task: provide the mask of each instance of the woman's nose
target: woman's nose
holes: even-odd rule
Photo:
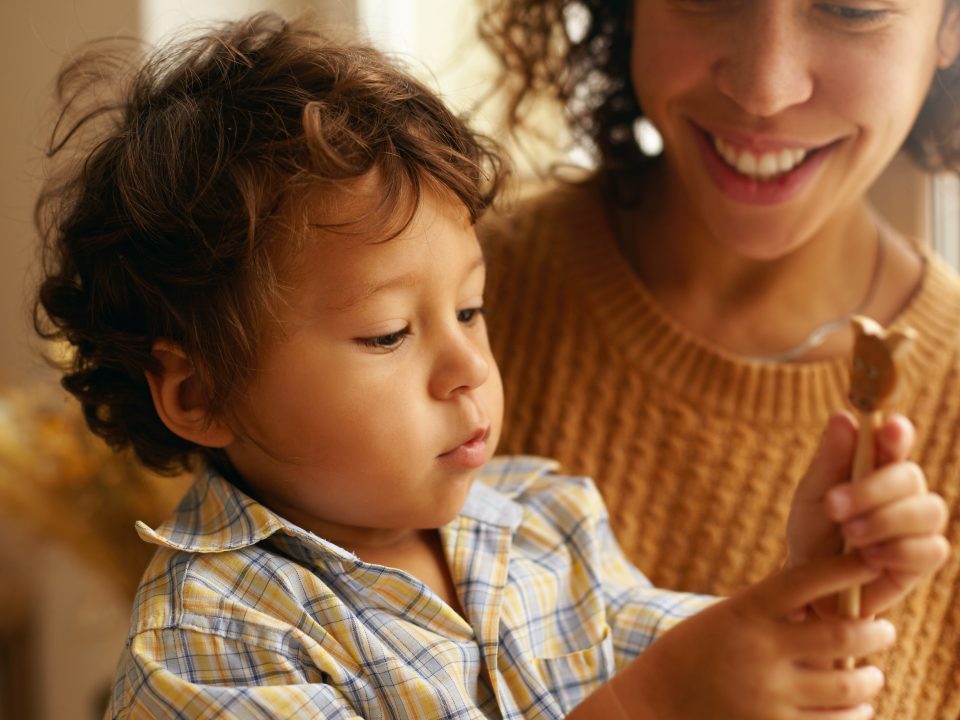
[[[489,376],[491,359],[485,333],[476,329],[471,332],[465,332],[461,326],[458,332],[451,333],[438,354],[434,366],[430,382],[431,393],[436,397],[443,399],[461,392],[472,390],[482,385]]]
[[[718,88],[748,114],[758,117],[770,117],[809,100],[814,90],[814,81],[810,65],[810,38],[805,34],[802,17],[797,15],[794,4],[767,0],[745,4],[737,35],[726,39],[725,51],[715,65],[715,78]]]

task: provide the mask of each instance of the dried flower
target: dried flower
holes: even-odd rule
[[[116,453],[88,430],[77,402],[55,386],[39,384],[30,388],[0,391],[0,513],[8,513],[45,534],[65,542],[112,579],[122,591],[132,595],[154,547],[141,542],[134,531],[134,522],[139,519],[154,525],[166,518],[191,482],[188,476],[173,478],[156,475],[142,468],[130,453]]]

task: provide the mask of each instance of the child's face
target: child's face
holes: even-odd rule
[[[502,414],[502,385],[489,346],[481,308],[486,274],[481,251],[465,209],[455,200],[426,191],[412,222],[399,236],[381,243],[370,237],[318,232],[307,239],[280,315],[283,336],[265,347],[259,369],[236,413],[254,442],[237,440],[226,449],[231,460],[261,502],[296,523],[348,548],[388,541],[399,530],[440,527],[458,514],[479,467],[489,459],[498,441]]]

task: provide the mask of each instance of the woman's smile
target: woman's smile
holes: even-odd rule
[[[696,143],[708,174],[716,187],[729,198],[739,203],[761,205],[773,205],[786,202],[797,196],[812,183],[819,169],[839,144],[839,141],[820,146],[792,144],[780,142],[756,141],[747,145],[730,141],[714,135],[691,123],[696,139]]]

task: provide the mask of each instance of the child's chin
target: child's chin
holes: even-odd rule
[[[436,527],[442,526],[454,520],[461,512],[465,504],[467,496],[478,471],[473,471],[464,479],[461,493],[452,494],[448,502],[444,502],[442,506],[434,507]]]

